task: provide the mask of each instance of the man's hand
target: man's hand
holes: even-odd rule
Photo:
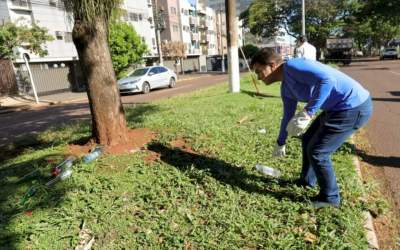
[[[279,146],[277,143],[274,147],[274,149],[272,155],[274,157],[282,157],[286,156],[285,145]]]
[[[302,134],[305,130],[311,121],[311,116],[308,115],[306,111],[303,110],[296,114],[289,122],[287,127],[287,131],[289,136],[298,136]]]

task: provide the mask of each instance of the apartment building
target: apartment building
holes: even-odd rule
[[[145,57],[149,58],[158,56],[155,28],[154,20],[153,5],[153,0],[124,0],[124,1],[121,7],[125,11],[123,19],[134,27],[139,36],[141,36],[142,40],[147,46],[149,50],[148,54]]]
[[[30,65],[37,90],[39,94],[51,93],[55,91],[78,89],[83,86],[82,74],[78,65],[78,55],[72,40],[72,32],[73,24],[61,1],[57,0],[2,0],[0,3],[0,20],[5,21],[10,21],[18,24],[31,25],[33,22],[40,26],[48,29],[48,33],[53,36],[54,40],[46,43],[45,46],[48,52],[47,56],[41,57],[26,50],[23,46],[17,49],[19,54],[15,60],[15,67],[18,69],[17,76],[20,92],[31,92],[27,70],[22,55],[26,52],[30,58]]]

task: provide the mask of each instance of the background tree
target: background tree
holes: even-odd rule
[[[116,21],[110,23],[109,42],[110,50],[112,59],[113,67],[118,78],[125,76],[129,67],[133,64],[137,64],[142,62],[142,56],[149,51],[145,43],[142,42],[141,37],[137,34],[135,30],[130,24],[124,22]]]
[[[242,45],[242,49],[245,56],[247,60],[250,60],[259,50],[260,49],[256,46],[252,44],[247,44],[243,46]],[[240,50],[239,51],[239,57],[243,59],[244,59],[242,54]]]
[[[183,74],[183,58],[186,58],[186,52],[187,48],[185,43],[178,41],[171,41],[169,42],[163,42],[161,47],[164,56],[172,59],[176,61],[176,62],[180,62],[181,67],[181,71]],[[175,67],[176,67],[175,71],[178,72],[176,63],[175,62]]]
[[[280,29],[284,29],[290,35],[296,38],[301,34],[301,0],[283,0],[279,1],[271,0],[254,0],[247,10],[241,14],[245,26],[249,28],[251,33],[258,35],[265,38],[272,38],[280,34]],[[306,34],[309,41],[318,48],[324,48],[326,43],[326,38],[340,32],[344,24],[344,20],[347,16],[352,14],[355,7],[353,1],[341,0],[337,1],[325,0],[317,1],[306,1]]]
[[[74,25],[72,34],[73,40],[77,50],[84,74],[87,79],[88,86],[87,90],[92,119],[92,135],[96,142],[105,145],[114,145],[127,142],[127,129],[124,111],[119,93],[108,44],[108,31],[110,19],[113,11],[120,6],[121,0],[63,0],[67,10],[72,12],[74,20]]]
[[[40,56],[44,56],[48,54],[47,50],[42,46],[48,41],[52,41],[54,38],[48,34],[48,30],[37,25],[33,24],[29,27],[25,25],[19,25],[18,23],[6,22],[0,25],[0,59],[13,59],[19,55],[15,53],[17,48],[22,47],[29,50],[32,53],[38,54]]]

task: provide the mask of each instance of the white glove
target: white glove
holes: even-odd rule
[[[286,156],[286,154],[285,145],[279,146],[277,143],[274,147],[272,155],[274,157],[282,157]]]
[[[287,126],[287,131],[289,136],[298,136],[302,134],[305,130],[311,121],[312,120],[310,116],[303,110],[296,114],[289,122]]]

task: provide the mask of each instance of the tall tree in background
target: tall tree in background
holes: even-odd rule
[[[176,67],[175,71],[178,72],[177,66],[177,62],[180,62],[181,68],[181,73],[183,73],[183,58],[186,58],[186,52],[187,48],[185,43],[177,41],[172,41],[168,42],[163,42],[161,47],[163,55],[172,59],[176,61],[175,65]]]
[[[141,37],[137,34],[135,30],[130,24],[123,22],[117,21],[113,21],[110,25],[109,39],[109,43],[112,60],[114,69],[116,74],[118,78],[125,76],[129,67],[133,64],[141,63],[143,56],[148,50],[146,44],[142,42]]]
[[[118,8],[121,3],[121,0],[63,0],[67,10],[72,12],[74,20],[74,26],[72,34],[74,43],[78,52],[79,57],[88,85],[88,96],[92,118],[92,135],[96,142],[105,145],[114,145],[127,142],[127,129],[124,111],[121,101],[109,49],[108,40],[108,31],[110,18],[114,9]]]
[[[294,37],[298,37],[301,33],[301,0],[283,0],[279,1],[271,0],[254,0],[247,10],[241,14],[245,26],[249,28],[251,33],[266,38],[272,38],[280,33],[280,29],[285,29],[288,34]],[[306,33],[309,41],[318,48],[325,48],[326,38],[340,31],[344,23],[344,19],[352,13],[352,9],[355,8],[353,1],[341,0],[337,1],[325,0],[317,1],[306,1]]]

